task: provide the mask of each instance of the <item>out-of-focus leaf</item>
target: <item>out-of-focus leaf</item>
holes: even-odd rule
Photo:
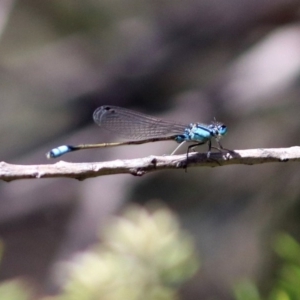
[[[276,238],[274,245],[275,252],[282,258],[287,261],[293,262],[299,265],[300,265],[300,246],[298,242],[292,237],[289,234],[285,233],[279,233]]]
[[[81,255],[71,268],[71,277],[65,288],[65,292],[61,299],[74,300],[91,300],[95,299],[108,300],[119,300],[124,299],[137,300],[141,299],[148,300],[172,300],[177,299],[177,287],[189,279],[198,270],[199,262],[195,253],[195,248],[191,238],[187,233],[180,229],[180,225],[174,215],[166,209],[159,209],[151,213],[140,207],[133,207],[126,212],[123,217],[116,218],[114,222],[107,226],[102,238],[103,244],[95,250]]]
[[[31,299],[29,291],[28,291],[24,285],[20,284],[20,282],[16,280],[13,280],[2,283],[0,286],[0,299],[3,300],[27,300]]]
[[[250,281],[246,280],[244,280],[240,282],[235,286],[234,291],[235,299],[240,300],[260,300],[262,299],[259,294],[258,290],[255,284]]]

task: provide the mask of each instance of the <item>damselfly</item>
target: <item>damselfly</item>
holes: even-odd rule
[[[209,159],[212,147],[211,142],[213,137],[219,146],[218,150],[224,149],[219,141],[227,132],[227,126],[214,120],[210,125],[198,123],[193,123],[186,125],[171,121],[164,120],[124,108],[106,105],[96,109],[93,115],[94,121],[101,127],[115,133],[128,139],[127,141],[121,142],[94,144],[83,144],[75,146],[69,145],[64,145],[53,149],[46,154],[47,158],[56,158],[70,152],[86,149],[120,146],[123,145],[135,145],[159,141],[173,140],[180,144],[171,154],[172,155],[186,142],[194,143],[188,146],[187,157],[191,148],[208,143],[208,149],[207,156]]]

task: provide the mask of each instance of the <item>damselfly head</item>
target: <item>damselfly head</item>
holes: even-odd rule
[[[224,124],[220,124],[219,123],[218,128],[219,135],[223,136],[226,135],[227,131],[227,126]]]
[[[227,126],[225,124],[218,122],[215,120],[212,123],[212,124],[214,131],[215,137],[216,135],[219,139],[220,138],[225,135],[226,135],[227,131]]]

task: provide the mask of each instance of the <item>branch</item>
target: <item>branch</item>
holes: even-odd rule
[[[40,165],[14,165],[3,162],[0,162],[0,179],[8,182],[13,180],[22,179],[48,178],[63,177],[74,178],[80,180],[93,177],[116,174],[129,174],[137,176],[141,176],[147,173],[160,170],[173,169],[186,169],[186,154],[182,155],[162,156],[151,156],[143,158],[124,160],[117,160],[105,162],[85,163],[70,163],[61,161],[54,164]],[[221,153],[212,153],[209,159],[205,153],[190,153],[188,160],[188,168],[193,167],[217,167],[238,164],[250,165],[274,162],[300,161],[300,146],[296,146],[288,148],[278,148],[239,150],[232,150]]]

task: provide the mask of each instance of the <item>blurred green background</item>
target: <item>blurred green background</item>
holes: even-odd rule
[[[26,164],[42,164],[55,162],[46,160],[45,153],[57,145],[118,141],[118,137],[102,131],[92,122],[92,113],[99,106],[105,104],[119,105],[183,123],[197,122],[210,122],[214,117],[228,125],[229,132],[223,141],[224,148],[235,149],[299,146],[300,117],[300,0],[227,0],[146,1],[142,0],[113,1],[103,0],[24,1],[0,0],[0,109],[1,160],[9,163]],[[43,294],[55,294],[63,284],[64,278],[59,272],[59,266],[95,243],[99,229],[105,227],[107,219],[118,213],[131,202],[143,205],[155,200],[164,203],[177,215],[182,225],[194,238],[201,258],[201,267],[197,275],[181,289],[181,299],[233,299],[232,287],[243,278],[253,280],[266,293],[274,279],[277,262],[271,246],[274,235],[280,230],[286,230],[299,240],[299,225],[300,172],[296,163],[255,166],[231,166],[219,168],[190,168],[186,174],[183,170],[158,172],[139,178],[124,175],[100,177],[79,182],[70,179],[28,180],[0,184],[0,237],[5,245],[0,270],[0,279],[26,278]],[[142,157],[152,154],[170,154],[176,146],[172,141],[145,145],[83,151],[66,155],[63,159],[70,162],[87,162]]]

